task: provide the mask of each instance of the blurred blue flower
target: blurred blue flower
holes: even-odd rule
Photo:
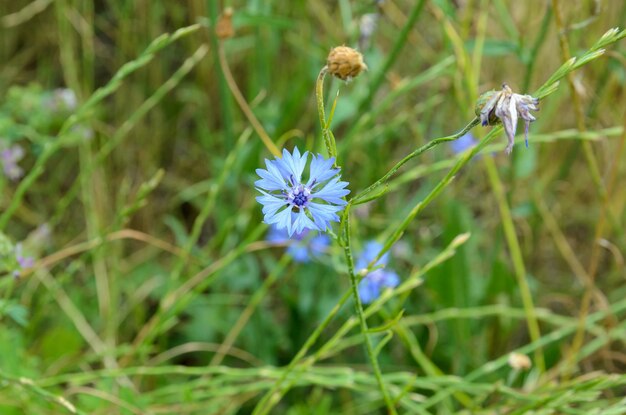
[[[363,304],[369,304],[379,297],[382,290],[387,287],[392,288],[397,286],[400,281],[398,275],[394,272],[383,268],[379,268],[370,272],[359,282],[358,289],[359,296]],[[382,245],[374,241],[370,241],[366,245],[363,251],[358,258],[356,262],[356,268],[357,272],[367,267],[370,262],[375,259],[382,249]],[[376,263],[375,266],[384,266],[388,263],[389,253],[385,253]]]
[[[24,156],[24,150],[18,145],[13,145],[13,146],[0,150],[0,160],[5,176],[11,180],[15,181],[19,179],[23,176],[24,172],[22,168],[17,164]]]
[[[267,169],[256,169],[257,174],[262,178],[255,182],[255,186],[263,195],[256,198],[263,206],[264,221],[268,224],[275,224],[278,229],[286,229],[290,237],[295,233],[301,233],[304,229],[326,231],[332,221],[340,221],[336,213],[342,210],[347,203],[343,198],[350,192],[345,188],[349,183],[340,181],[339,168],[332,168],[335,158],[327,159],[320,155],[313,156],[310,164],[308,181],[304,182],[301,177],[307,163],[309,152],[301,154],[296,147],[291,155],[287,150],[283,150],[283,157],[265,161]]]
[[[288,243],[287,251],[293,258],[297,262],[305,263],[322,255],[326,250],[330,243],[330,238],[326,235],[315,232],[314,236],[307,228],[299,233],[294,233],[290,238],[286,229],[279,229],[273,224],[265,240],[276,243]]]
[[[476,145],[477,141],[473,135],[469,132],[457,139],[450,142],[450,146],[452,150],[455,154],[459,154],[472,147]]]

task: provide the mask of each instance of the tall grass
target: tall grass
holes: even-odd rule
[[[23,149],[16,162],[23,173],[17,180],[0,174],[0,414],[414,413],[619,414],[626,412],[624,268],[626,193],[619,184],[624,175],[626,61],[623,42],[626,5],[619,1],[539,2],[474,1],[296,2],[165,2],[48,0],[0,2],[0,150]],[[255,170],[280,149],[294,147],[337,157],[343,180],[350,181],[348,203],[323,255],[303,264],[288,252],[286,244],[269,241],[254,186]],[[505,139],[501,126],[480,127],[473,108],[480,94],[503,84],[542,99],[527,149],[518,135],[512,156],[504,155]],[[402,282],[368,305],[358,300],[358,284],[364,273],[353,266],[367,242],[378,240]],[[319,75],[331,46],[358,44],[370,70],[347,83]],[[233,7],[234,38],[222,39],[215,31],[227,5]],[[360,35],[358,22],[366,14],[376,14],[378,26],[366,43]],[[471,131],[478,144],[458,154],[448,144]],[[529,357],[530,367],[516,366],[512,353]]]

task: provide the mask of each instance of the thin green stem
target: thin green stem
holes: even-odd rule
[[[319,119],[324,141],[329,157],[336,157],[337,155],[336,145],[328,124],[326,119],[324,105],[324,80],[328,70],[327,66],[324,66],[321,70],[317,78],[316,85],[316,97]]]
[[[376,93],[382,84],[387,73],[398,58],[408,38],[409,33],[417,21],[422,11],[425,4],[425,0],[419,0],[414,6],[406,22],[397,37],[392,49],[387,58],[381,70],[376,75],[370,85],[370,89],[368,95],[361,103],[357,112],[360,114],[365,114],[367,109],[371,104]]]
[[[220,65],[215,65],[218,79],[218,91],[220,99],[219,101],[221,108],[221,115],[220,119],[223,120],[225,135],[226,148],[229,150],[235,145],[234,120],[234,107],[224,73]],[[219,63],[219,39],[215,33],[215,29],[219,17],[218,2],[213,0],[207,0],[207,6],[212,26],[210,32],[210,38],[214,61]]]
[[[345,254],[351,285],[351,289],[355,304],[356,311],[360,322],[361,331],[365,341],[367,353],[384,400],[390,414],[396,414],[394,405],[386,389],[374,349],[368,334],[368,329],[366,320],[363,313],[363,307],[358,292],[358,284],[357,277],[354,272],[354,265],[351,247],[349,212],[349,204],[345,210],[342,222],[344,254]],[[330,157],[336,157],[336,147],[334,137],[330,129],[330,120],[327,123],[324,108],[324,103],[323,82],[328,69],[325,65],[321,70],[318,76],[316,84],[316,98],[320,123],[325,144]]]
[[[229,332],[208,365],[215,366],[220,364],[228,353],[241,331],[245,326],[248,321],[269,290],[283,273],[284,269],[292,259],[291,255],[284,254],[277,265],[272,270],[261,286],[256,290],[238,319]]]
[[[526,91],[529,89],[536,62],[538,61],[537,57],[540,50],[544,43],[552,16],[552,9],[549,4],[546,7],[546,11],[543,19],[541,23],[540,30],[530,51],[530,53],[527,59],[526,71],[524,76],[524,80],[522,84],[522,91]]]
[[[530,288],[526,276],[526,271],[522,254],[518,239],[516,234],[515,227],[502,182],[498,174],[494,160],[490,157],[485,157],[484,162],[489,180],[498,205],[502,221],[502,226],[510,253],[523,305],[527,319],[527,324],[531,340],[536,343],[541,337],[541,335]],[[542,349],[540,347],[535,350],[535,364],[540,372],[545,372],[545,361]]]
[[[354,264],[351,246],[351,231],[349,213],[349,209],[346,209],[343,222],[343,238],[344,252],[351,284],[351,289],[356,311],[359,321],[362,335],[364,339],[368,356],[375,376],[377,380],[381,392],[389,413],[392,414],[397,414],[393,403],[387,391],[383,380],[382,375],[372,343],[368,333],[368,328],[366,319],[364,314],[361,300],[358,293],[358,283],[354,268]]]
[[[120,88],[125,78],[152,61],[158,51],[199,29],[199,24],[177,29],[173,34],[164,34],[154,39],[146,49],[134,60],[128,62],[121,67],[107,84],[94,92],[78,109],[75,114],[71,116],[65,121],[58,134],[57,138],[54,142],[46,144],[41,154],[30,171],[20,183],[7,208],[0,216],[0,230],[4,229],[15,212],[20,205],[27,191],[44,172],[47,161],[60,149],[73,143],[72,138],[67,136],[68,132],[95,109],[97,105]]]
[[[590,309],[592,295],[595,289],[595,280],[600,258],[600,246],[597,242],[601,237],[604,231],[605,220],[607,215],[616,223],[609,208],[609,195],[603,181],[599,165],[594,153],[592,144],[585,141],[582,145],[585,160],[596,191],[602,202],[603,209],[597,221],[591,248],[591,256],[587,272],[587,278],[584,292],[580,307],[579,322],[579,327],[572,343],[569,359],[573,362],[574,358],[582,346],[584,338],[584,324]],[[570,47],[558,0],[552,0],[555,23],[559,33],[559,41],[563,62],[567,61],[571,58]],[[574,83],[573,74],[567,73],[567,79],[578,130],[582,132],[586,131],[585,118],[581,100]]]
[[[479,118],[475,118],[461,130],[453,135],[434,139],[410,153],[393,166],[387,173],[371,185],[351,199],[351,203],[355,204],[360,201],[372,191],[389,180],[402,166],[412,159],[441,143],[458,139],[469,131],[479,123]]]
[[[351,295],[351,291],[347,291],[320,324],[316,328],[285,369],[279,379],[267,393],[263,397],[256,406],[252,415],[263,415],[268,413],[280,400],[286,391],[290,388],[291,384],[280,390],[288,376],[291,374],[296,366],[317,340],[324,330],[331,322],[343,305],[347,302]]]

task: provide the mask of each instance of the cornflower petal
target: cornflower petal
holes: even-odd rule
[[[259,189],[256,189],[263,193],[263,196],[257,196],[256,200],[263,205],[262,212],[267,215],[272,215],[276,213],[279,209],[285,206],[285,201],[273,195],[267,193]]]
[[[256,169],[256,173],[263,179],[255,181],[255,186],[263,188],[269,190],[279,190],[285,188],[285,182],[278,171],[278,177],[269,170],[260,169]],[[274,170],[276,168],[272,166]]]
[[[339,218],[336,213],[344,208],[330,205],[324,205],[316,203],[309,203],[309,209],[312,215],[313,220],[317,227],[321,230],[326,230],[329,226],[330,222],[338,222]]]
[[[290,238],[294,232],[293,227],[293,223],[291,219],[292,207],[289,207],[285,209],[276,213],[268,219],[266,219],[266,223],[271,224],[275,224],[278,229],[286,229]]]
[[[297,233],[301,233],[304,229],[308,229],[319,230],[317,226],[306,216],[305,212],[302,208],[297,215],[296,221],[295,219],[294,224],[296,234]]]
[[[312,186],[314,181],[317,183],[323,182],[329,179],[338,173],[340,169],[333,169],[332,167],[335,161],[335,158],[325,159],[319,154],[312,158],[310,169],[310,177],[307,186]]]
[[[302,173],[306,164],[308,153],[309,152],[305,152],[301,157],[299,150],[296,146],[294,149],[293,155],[288,152],[287,150],[283,150],[283,162],[287,167],[290,176],[293,175],[294,180],[300,182],[301,180]]]
[[[328,182],[325,187],[318,191],[313,194],[314,197],[323,199],[331,203],[334,203],[340,205],[344,205],[348,203],[341,198],[350,193],[350,191],[344,188],[349,184],[346,182],[339,182],[340,178],[337,177]]]

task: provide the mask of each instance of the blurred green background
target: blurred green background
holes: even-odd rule
[[[305,264],[292,261],[283,247],[268,242],[254,188],[255,172],[271,155],[234,97],[229,73],[257,120],[277,146],[324,153],[313,87],[331,47],[344,44],[359,48],[370,70],[348,83],[326,80],[327,109],[339,92],[332,128],[337,141],[342,175],[354,195],[379,178],[407,153],[435,138],[455,133],[472,120],[477,96],[506,82],[519,94],[533,93],[570,56],[580,56],[608,30],[626,23],[626,3],[618,0],[543,1],[516,2],[503,0],[257,1],[14,0],[0,2],[0,151],[20,146],[22,178],[0,177],[0,254],[5,262],[0,285],[0,414],[249,413],[285,372],[285,368],[350,286],[342,249],[335,241],[324,255]],[[424,281],[407,294],[394,297],[369,318],[382,372],[401,413],[626,413],[626,383],[624,251],[626,218],[624,180],[626,49],[622,40],[562,81],[557,91],[542,101],[526,149],[520,131],[512,156],[505,155],[503,133],[464,167],[438,197],[421,212],[392,249],[390,266],[404,281],[411,275]],[[338,313],[300,364],[287,378],[292,388],[269,410],[271,414],[386,413],[349,301]],[[353,209],[352,236],[357,254],[368,240],[382,241],[439,182],[461,156],[444,143],[408,163],[391,181],[387,195]],[[458,235],[469,232],[472,237],[447,260],[422,275],[422,270]],[[526,346],[533,368],[519,371],[506,364],[509,352]],[[234,37],[215,37],[216,21],[231,6]],[[13,278],[15,246],[36,262]],[[529,285],[534,312],[525,307],[519,282]],[[529,333],[527,320],[539,319],[540,340]],[[492,128],[477,126],[471,131],[478,141]],[[378,22],[372,33],[364,33],[363,18]],[[350,331],[338,331],[348,321]]]

